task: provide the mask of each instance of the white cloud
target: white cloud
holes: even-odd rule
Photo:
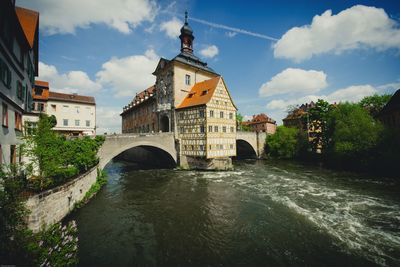
[[[319,99],[323,99],[331,103],[338,102],[356,102],[360,101],[363,97],[373,95],[379,91],[371,85],[354,85],[356,86],[351,86],[341,89],[337,90],[329,95],[310,95],[304,96],[300,98],[284,100],[282,99],[278,99],[270,101],[267,105],[266,108],[270,110],[286,110],[288,106],[293,105],[300,105],[304,103],[308,103],[312,101],[316,102]]]
[[[172,39],[176,39],[180,34],[180,30],[183,24],[184,23],[175,17],[174,16],[171,20],[161,23],[160,28],[161,31],[164,31],[167,36]]]
[[[237,34],[237,32],[234,32],[230,31],[225,33],[227,37],[228,36],[230,38],[232,38],[236,36]]]
[[[267,82],[262,85],[259,90],[259,96],[265,97],[282,94],[291,93],[313,93],[319,91],[327,86],[326,75],[323,71],[307,70],[292,68],[287,68],[273,77]]]
[[[400,83],[398,82],[394,82],[396,83],[391,83],[378,86],[377,88],[383,93],[387,93],[391,94],[400,89]]]
[[[212,58],[218,55],[219,51],[218,47],[214,45],[211,45],[201,50],[200,51],[199,53],[204,57],[208,58]]]
[[[123,58],[113,58],[102,65],[102,70],[96,74],[98,82],[103,85],[103,87],[111,86],[115,92],[116,97],[134,96],[138,92],[144,90],[155,83],[155,77],[152,73],[155,69],[159,59],[159,57],[154,50],[150,49],[146,51],[144,55],[135,55]]]
[[[43,0],[19,0],[17,4],[40,12],[40,27],[47,34],[70,33],[74,33],[77,28],[86,28],[93,24],[105,24],[112,28],[117,30],[122,33],[127,34],[144,21],[152,21],[157,13],[157,7],[154,1],[150,0],[115,0],[111,1],[107,0],[71,0],[65,1]]]
[[[293,60],[298,62],[309,59],[313,56],[329,52],[340,53],[344,51],[366,47],[384,50],[391,48],[400,49],[400,31],[398,23],[390,18],[383,9],[361,5],[357,5],[342,11],[336,15],[332,15],[332,10],[327,10],[321,15],[316,15],[313,19],[311,25],[305,25],[301,27],[295,27],[286,32],[278,41],[274,46],[274,56],[278,58],[284,58]]]
[[[377,93],[377,91],[373,86],[369,85],[359,85],[355,86],[350,86],[346,88],[342,89],[340,89],[330,94],[326,98],[328,102],[342,102],[346,101],[351,102],[356,102],[360,101],[363,97],[372,95],[376,93]]]
[[[99,134],[107,133],[110,134],[115,132],[116,133],[120,133],[121,131],[121,126],[122,124],[120,114],[122,112],[122,108],[120,107],[103,107],[105,106],[99,107],[99,105],[96,109],[96,114],[97,120],[96,124],[98,128],[96,129],[96,133]]]
[[[39,72],[40,76],[36,79],[50,82],[50,87],[52,91],[64,92],[65,93],[77,93],[85,95],[98,91],[103,87],[96,82],[91,80],[86,72],[80,71],[71,71],[62,74],[58,72],[57,68],[52,65],[48,65],[42,62],[39,62]]]

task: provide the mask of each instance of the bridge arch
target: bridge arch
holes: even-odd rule
[[[100,169],[103,169],[113,158],[130,149],[137,147],[154,147],[163,151],[169,155],[173,160],[176,165],[177,163],[177,156],[174,139],[173,135],[169,134],[155,134],[157,135],[135,136],[114,136],[106,137],[106,139],[99,151],[98,154],[100,160],[99,165]]]
[[[236,158],[239,159],[256,159],[258,155],[256,149],[246,140],[241,139],[237,139],[236,142],[236,147],[237,153]]]

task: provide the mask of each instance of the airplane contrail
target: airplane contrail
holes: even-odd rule
[[[264,39],[272,41],[278,41],[279,39],[263,34],[257,33],[242,29],[228,26],[221,24],[215,23],[200,19],[192,17],[188,17],[188,19],[197,22],[211,27],[223,29],[234,32],[247,35]],[[177,14],[174,12],[167,11],[163,11],[163,13],[168,13],[172,15],[180,17],[184,17],[183,15]]]
[[[188,19],[202,24],[210,26],[215,28],[219,28],[231,31],[256,37],[269,40],[272,41],[278,41],[278,39],[271,37],[267,35],[262,34],[249,31],[242,29],[232,27],[224,25],[206,21],[204,20],[191,17],[188,18]]]

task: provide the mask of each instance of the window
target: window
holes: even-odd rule
[[[204,118],[204,110],[200,110],[199,113],[200,118]]]
[[[234,148],[233,144],[230,144],[230,149],[233,149]]]
[[[186,85],[190,85],[191,84],[190,77],[191,79],[190,75],[186,74],[185,77],[185,83]]]
[[[223,128],[223,132],[226,133],[226,126],[221,127]]]
[[[199,148],[201,151],[204,151],[204,145],[200,145]]]
[[[212,126],[208,126],[208,132],[212,132]]]
[[[80,124],[80,120],[75,120],[75,126],[79,126]]]
[[[22,100],[23,98],[23,88],[22,83],[18,80],[17,79],[16,86],[16,94],[18,98],[18,99]]]
[[[218,126],[214,126],[214,132],[218,132]]]
[[[33,135],[35,132],[36,127],[37,129],[37,124],[36,122],[26,121],[24,125],[25,125],[25,135]]]
[[[17,112],[15,112],[15,129],[21,131],[22,131],[22,115]]]
[[[182,111],[180,114],[179,112],[179,117],[180,119],[184,119],[184,113]]]
[[[37,96],[41,96],[43,92],[43,89],[40,87],[36,87],[35,90],[35,95]]]
[[[220,113],[220,118],[224,118],[224,112],[222,110]]]
[[[8,127],[8,107],[4,102],[2,105],[2,124],[4,127]]]
[[[210,117],[213,118],[214,116],[214,111],[212,110],[210,110]]]
[[[189,93],[188,98],[192,98],[194,94],[195,93]]]
[[[68,126],[68,119],[63,119],[63,126]]]
[[[200,132],[203,133],[205,132],[205,128],[202,124],[200,127]]]
[[[75,106],[76,112],[79,113],[80,113],[80,107],[79,106]]]
[[[5,62],[0,59],[0,78],[4,85],[9,89],[11,88],[11,82],[12,74],[9,68]]]
[[[89,127],[90,127],[90,120],[86,120],[86,126]]]
[[[208,90],[203,90],[201,94],[201,96],[206,95],[208,92]]]
[[[10,164],[15,164],[16,162],[16,145],[10,145]]]
[[[229,119],[233,119],[233,113],[229,113]]]
[[[234,127],[230,127],[230,132],[234,132]]]
[[[180,133],[184,133],[184,127],[180,127]]]
[[[38,107],[38,111],[44,111],[44,103],[37,103]]]
[[[209,150],[212,150],[212,145],[209,145]]]
[[[54,104],[52,104],[51,107],[53,111],[56,111],[56,105]]]

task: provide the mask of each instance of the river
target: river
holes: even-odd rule
[[[106,166],[109,182],[86,206],[68,217],[77,221],[79,234],[79,254],[80,266],[376,266],[400,266],[400,203],[399,184],[390,179],[380,179],[341,172],[336,172],[289,162],[257,161],[239,161],[235,163],[235,170],[226,172],[212,172],[168,170],[139,170],[130,164],[115,160]]]

